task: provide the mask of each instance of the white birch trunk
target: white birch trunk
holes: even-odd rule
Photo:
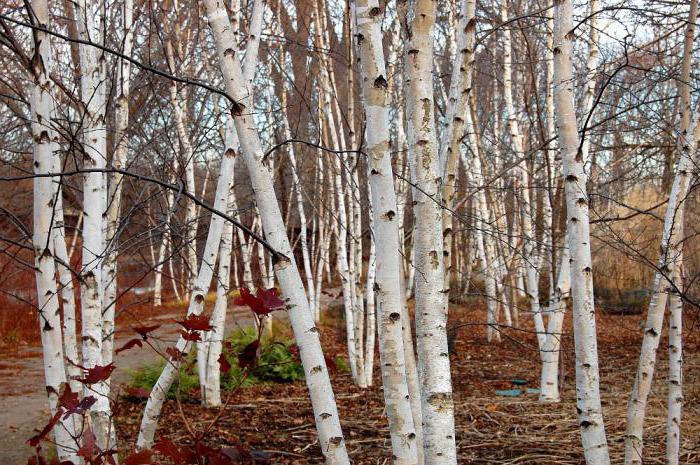
[[[567,230],[570,254],[575,348],[576,358],[576,379],[577,407],[584,454],[587,464],[605,465],[610,463],[601,403],[593,286],[589,217],[586,178],[582,160],[578,153],[579,140],[574,106],[572,49],[573,45],[573,9],[571,0],[556,0],[556,21],[554,47],[555,85],[554,90],[558,132],[562,158],[568,219]]]
[[[389,110],[390,99],[383,48],[381,27],[382,11],[377,0],[358,0],[355,7],[357,57],[360,64],[362,99],[366,115],[367,127],[373,129],[366,132],[366,142],[373,211],[373,219],[377,257],[377,265],[375,282],[380,356],[384,396],[391,437],[394,464],[417,464],[416,430],[414,426],[407,382],[403,338],[403,324],[400,288],[402,284],[399,251],[399,226],[396,218],[397,206],[390,155]]]
[[[600,4],[600,0],[591,0],[588,20],[589,24],[588,51],[588,55],[586,65],[586,83],[582,106],[582,116],[585,120],[593,109],[595,94],[596,83],[595,79],[599,50],[598,44],[599,32],[598,19]],[[590,137],[587,133],[582,143],[582,147],[581,151],[584,164],[588,163],[589,159]],[[589,125],[594,121],[590,118]]]
[[[546,341],[545,329],[539,303],[539,292],[537,264],[540,262],[536,254],[535,240],[532,222],[532,213],[530,201],[529,176],[528,169],[526,162],[522,160],[517,167],[521,191],[515,190],[519,194],[520,208],[522,213],[523,253],[523,260],[527,279],[526,291],[534,323],[541,360],[543,356],[542,349]],[[504,74],[503,78],[505,110],[507,114],[510,136],[516,159],[521,159],[524,155],[523,139],[520,130],[513,100],[512,77],[512,42],[510,26],[505,26],[503,33],[504,61]],[[508,21],[508,3],[504,1],[501,5],[501,19],[504,23]]]
[[[681,264],[683,231],[685,204],[692,172],[695,166],[695,156],[700,135],[700,107],[696,108],[695,113],[691,122],[690,70],[698,9],[698,0],[692,0],[685,35],[680,83],[679,88],[681,95],[681,125],[676,146],[679,156],[666,210],[660,248],[660,255],[654,279],[651,300],[649,304],[636,377],[628,403],[627,414],[627,426],[625,442],[625,465],[641,465],[643,461],[643,427],[647,401],[655,371],[656,355],[661,334],[669,289],[673,287],[671,280]]]
[[[102,327],[103,340],[102,351],[102,363],[106,365],[112,362],[115,326],[115,314],[118,290],[118,266],[117,262],[118,250],[118,232],[123,182],[121,174],[116,173],[111,176],[109,186],[105,237],[106,247],[103,268],[103,285],[104,289],[103,302]],[[123,169],[126,161],[128,149],[128,141],[126,133],[129,122],[129,108],[131,63],[127,60],[120,59],[118,63],[118,85],[119,93],[116,100],[115,113],[115,133],[117,140],[111,166],[115,169]],[[133,0],[125,0],[123,8],[123,54],[129,57],[132,55],[133,41]]]
[[[84,178],[83,217],[83,240],[81,296],[82,324],[82,344],[83,366],[88,369],[103,364],[102,357],[103,267],[103,255],[105,248],[103,216],[106,211],[106,196],[105,173],[98,171],[86,173]],[[94,170],[105,170],[107,153],[106,138],[105,106],[106,89],[105,74],[106,60],[104,54],[93,47],[81,44],[79,48],[81,71],[81,99],[84,104],[85,124],[83,138],[84,156],[84,168]],[[84,396],[93,395],[97,400],[89,410],[97,443],[103,450],[108,449],[110,421],[109,388],[105,381],[84,388]],[[104,18],[104,6],[99,2],[92,0],[80,0],[76,5],[75,11],[80,39],[103,43],[102,30]]]
[[[221,405],[220,381],[220,365],[218,361],[222,351],[222,346],[225,335],[225,321],[228,304],[228,296],[230,288],[230,274],[233,231],[233,224],[227,220],[224,224],[220,241],[216,299],[210,322],[213,330],[203,334],[202,353],[202,358],[206,363],[200,381],[202,396],[202,402],[205,406],[214,407]],[[229,181],[227,215],[233,215],[234,211],[233,193],[234,187],[233,173]],[[232,127],[233,123],[229,120],[227,124],[226,135],[230,137],[226,141],[225,152],[234,151],[232,139],[231,135],[235,133]],[[235,165],[231,162],[232,171]]]
[[[446,309],[449,305],[449,292],[451,285],[453,235],[452,226],[453,219],[451,210],[454,205],[454,200],[457,178],[457,169],[459,165],[462,140],[465,134],[465,114],[469,109],[468,103],[471,95],[476,26],[475,10],[476,2],[472,0],[461,0],[459,4],[459,9],[457,25],[456,48],[459,60],[454,63],[451,75],[449,97],[447,104],[448,125],[445,131],[445,142],[442,147],[440,160],[443,167],[443,201],[448,207],[443,210],[442,217],[443,255],[444,259],[445,281],[444,287],[447,295],[445,301]]]
[[[649,305],[640,355],[637,374],[628,405],[627,414],[627,428],[625,444],[625,465],[641,465],[643,454],[643,426],[647,402],[655,370],[656,354],[660,340],[664,315],[669,293],[672,289],[671,279],[680,263],[682,244],[682,227],[684,220],[685,201],[694,164],[693,156],[696,152],[700,129],[699,108],[688,130],[681,133],[679,142],[681,151],[668,202],[661,241],[661,252],[652,289],[652,297]]]
[[[38,319],[40,327],[46,391],[51,415],[55,415],[58,409],[58,401],[61,390],[66,384],[66,369],[64,365],[64,356],[58,292],[55,277],[54,246],[52,222],[55,205],[53,178],[46,175],[54,169],[54,150],[58,144],[58,136],[51,126],[54,110],[50,76],[52,69],[51,42],[49,34],[37,30],[34,34],[34,56],[32,62],[33,84],[31,90],[31,125],[33,144],[34,174],[39,175],[33,179],[33,235],[32,239],[35,255]],[[77,446],[71,436],[75,433],[73,419],[61,419],[54,429],[58,458],[64,460],[79,461],[75,453]],[[35,0],[30,3],[37,24],[45,28],[49,27],[48,6],[46,0]]]
[[[194,285],[191,292],[187,315],[199,315],[203,311],[205,299],[211,284],[220,244],[223,228],[224,219],[216,214],[212,214],[201,265]],[[169,390],[178,375],[181,362],[176,357],[170,357],[150,394],[149,398],[144,411],[137,441],[137,446],[142,449],[151,447],[162,407]],[[233,176],[234,152],[228,147],[222,158],[214,205],[214,209],[221,212],[226,210],[228,206],[229,194]],[[191,347],[191,343],[180,336],[175,347],[180,353],[187,354]],[[203,344],[197,344],[197,351],[198,359],[205,359],[205,355],[202,349]],[[202,366],[198,365],[200,371],[202,375]]]
[[[682,272],[682,265],[678,265],[674,278],[675,289],[670,296],[669,307],[669,349],[668,353],[669,361],[668,389],[667,400],[666,454],[666,465],[678,465],[680,453],[681,421],[683,401],[682,383],[683,375],[682,332],[683,322],[683,301],[680,294],[683,285]]]
[[[364,371],[365,381],[365,386],[372,386],[373,382],[373,374],[375,353],[376,337],[376,303],[374,287],[375,283],[377,264],[373,206],[371,202],[371,189],[368,185],[369,213],[370,245],[365,295],[366,297],[366,305],[365,314],[366,314]]]
[[[72,392],[79,393],[82,389],[82,384],[77,380],[81,374],[81,369],[77,366],[81,360],[78,350],[75,291],[73,280],[73,271],[70,267],[70,260],[66,245],[62,189],[60,183],[54,181],[55,214],[53,233],[54,252],[57,259],[58,279],[63,319],[63,346],[67,379]],[[53,151],[53,170],[56,174],[62,171],[61,161],[58,153]]]
[[[244,158],[263,223],[266,239],[281,255],[276,257],[275,272],[286,300],[290,319],[299,349],[317,425],[321,449],[328,464],[348,464],[349,460],[345,446],[334,396],[320,344],[318,329],[314,326],[313,317],[308,304],[299,272],[296,266],[269,172],[262,162],[263,154],[258,133],[251,118],[246,112],[246,108],[253,108],[251,90],[245,81],[234,50],[229,47],[235,41],[226,10],[220,0],[205,0],[206,11],[216,45],[219,62],[224,79],[226,91],[233,102],[232,111]]]
[[[559,377],[559,364],[563,323],[567,306],[570,300],[571,278],[568,247],[565,243],[561,255],[557,285],[550,300],[548,315],[546,340],[542,350],[542,363],[539,400],[545,402],[560,402]],[[565,237],[565,242],[569,241]]]
[[[436,4],[433,0],[412,0],[405,20],[409,41],[406,51],[406,98],[409,144],[409,152],[415,167],[415,183],[421,189],[414,192],[415,242],[415,263],[419,274],[416,278],[415,300],[417,352],[418,356],[418,375],[421,386],[421,406],[423,425],[424,459],[427,464],[456,464],[457,460],[455,437],[454,414],[446,327],[447,319],[445,300],[441,208],[439,204],[441,187],[438,144],[436,136],[432,69],[434,24],[435,20]]]

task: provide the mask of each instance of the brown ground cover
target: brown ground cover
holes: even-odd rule
[[[538,388],[539,368],[534,336],[529,330],[529,321],[524,321],[524,330],[503,330],[503,343],[487,344],[483,325],[484,311],[479,305],[453,305],[450,317],[450,328],[458,327],[451,352],[459,457],[459,463],[526,464],[583,464],[575,406],[573,340],[570,334],[565,337],[563,348],[563,401],[558,404],[540,404],[535,393],[509,398],[496,395],[495,390],[511,388],[514,378],[527,379],[527,387]],[[233,393],[227,407],[203,442],[211,446],[237,446],[274,464],[322,464],[322,456],[316,438],[311,409],[304,382],[245,387]],[[615,463],[622,462],[626,403],[634,377],[641,339],[641,315],[600,315],[598,323],[602,395],[611,454]],[[391,453],[379,375],[375,370],[374,387],[364,390],[354,387],[347,372],[334,372],[332,378],[349,452],[354,464],[389,464]],[[700,335],[694,319],[688,318],[685,330],[685,363],[683,433],[681,463],[700,463]],[[198,434],[207,429],[219,410],[203,408],[197,402],[197,393],[193,392],[178,401],[169,401],[165,406],[158,434],[178,444],[193,444],[189,429]],[[667,351],[665,337],[661,342],[654,385],[645,425],[645,464],[664,463],[665,443]],[[134,443],[144,401],[133,400],[121,403],[117,419],[120,436],[128,444]],[[324,349],[330,357],[346,355],[342,322],[329,318],[321,326]],[[564,328],[572,328],[568,317]],[[520,320],[528,320],[526,313]]]

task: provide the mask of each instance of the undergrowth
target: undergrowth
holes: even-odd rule
[[[230,391],[237,388],[266,383],[286,383],[305,379],[302,366],[292,352],[294,344],[291,340],[262,339],[259,359],[257,365],[249,369],[247,377],[244,370],[239,367],[238,354],[258,336],[255,328],[246,328],[237,331],[224,342],[224,352],[226,359],[231,366],[230,371],[221,374],[221,390]],[[169,392],[169,397],[174,397],[176,393],[187,395],[199,388],[199,380],[195,355],[196,350],[191,350],[186,363],[182,364],[178,377]],[[157,363],[150,364],[132,372],[130,386],[137,389],[151,390],[157,381],[166,362],[163,360]]]

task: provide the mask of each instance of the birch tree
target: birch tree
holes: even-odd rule
[[[678,161],[667,204],[660,246],[660,254],[654,278],[651,300],[649,304],[636,376],[628,404],[627,413],[627,426],[625,442],[625,465],[641,465],[643,456],[643,426],[648,396],[650,392],[655,369],[656,355],[661,335],[664,316],[669,294],[673,289],[674,276],[681,264],[680,259],[682,255],[682,235],[685,205],[700,132],[700,107],[696,108],[691,122],[690,70],[698,8],[698,0],[691,0],[689,15],[684,42],[680,87],[681,101],[681,121],[677,143]]]
[[[418,187],[414,193],[415,239],[415,265],[420,274],[416,278],[415,300],[416,310],[416,332],[419,380],[421,388],[424,454],[426,464],[456,464],[457,457],[455,439],[454,416],[449,357],[447,343],[447,313],[445,304],[442,229],[442,215],[440,205],[441,182],[435,120],[432,70],[433,54],[433,38],[436,4],[433,0],[417,0],[409,2],[409,9],[404,20],[409,41],[406,51],[406,96],[409,149],[415,168],[415,182]]]
[[[50,75],[52,68],[51,40],[47,33],[36,30],[33,35],[32,82],[30,106],[31,110],[31,125],[33,144],[33,164],[35,177],[33,183],[33,234],[32,241],[34,246],[38,317],[43,354],[44,375],[49,407],[52,416],[59,414],[59,394],[67,386],[58,293],[55,276],[56,272],[52,226],[55,203],[53,183],[59,181],[49,175],[54,167],[54,152],[58,145],[58,137],[53,127],[54,108]],[[62,418],[54,430],[58,459],[77,461],[73,419]],[[46,0],[33,0],[28,8],[38,25],[45,28],[49,26],[48,6]]]
[[[105,114],[106,108],[106,58],[103,52],[90,45],[80,44],[79,51],[81,74],[80,90],[84,113],[83,143],[84,157],[84,167],[89,170],[84,177],[82,238],[83,242],[81,282],[82,342],[83,367],[87,369],[102,366],[103,326],[102,320],[104,296],[103,279],[103,254],[105,246],[103,215],[106,211],[106,189],[104,171],[106,164],[107,147]],[[100,1],[80,0],[76,5],[75,12],[79,35],[82,40],[102,44],[105,16],[104,6]],[[107,382],[103,381],[84,388],[84,396],[94,395],[97,400],[90,410],[96,436],[101,449],[109,449],[110,410],[109,399],[109,388]]]
[[[226,10],[220,0],[203,0],[214,40],[227,94],[231,102],[231,110],[241,146],[241,152],[249,174],[262,220],[266,238],[278,254],[275,258],[275,272],[285,298],[294,334],[298,345],[313,408],[322,451],[328,464],[345,464],[349,462],[335,401],[318,335],[305,293],[301,277],[296,266],[269,172],[262,162],[263,154],[258,134],[250,117],[245,112],[245,108],[252,107],[252,92],[245,80],[239,63],[231,46],[235,41]]]
[[[373,210],[374,235],[377,246],[375,286],[380,356],[384,397],[391,436],[394,464],[417,464],[417,445],[406,375],[400,288],[402,284],[400,277],[399,244],[399,226],[396,220],[397,205],[390,154],[389,113],[390,97],[383,49],[381,27],[381,8],[376,0],[358,0],[355,7],[357,57],[360,64],[360,84],[367,123],[374,130],[365,132]]]
[[[584,454],[587,464],[610,464],[600,396],[600,386],[592,269],[588,199],[586,184],[587,180],[579,150],[576,115],[573,103],[573,88],[574,84],[572,59],[573,37],[573,13],[571,0],[555,0],[554,70],[554,98],[559,145],[561,152],[567,212],[567,234],[570,254],[571,286],[576,363],[576,381],[577,407]]]

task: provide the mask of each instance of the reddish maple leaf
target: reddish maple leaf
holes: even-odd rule
[[[83,433],[82,438],[82,446],[78,449],[77,455],[84,458],[87,462],[92,463],[95,456],[99,454],[99,449],[96,444],[96,438],[91,428],[88,426]]]
[[[161,439],[153,446],[153,450],[177,463],[181,457],[181,453],[179,448],[171,441],[167,439]]]
[[[65,419],[71,415],[76,414],[83,415],[92,405],[96,403],[97,399],[93,396],[86,396],[76,404],[70,408],[63,407],[66,409],[65,413],[63,417]]]
[[[257,363],[259,352],[260,341],[256,339],[247,345],[238,356],[238,363],[239,367],[244,368],[253,368]]]
[[[201,337],[197,331],[189,331],[181,330],[180,332],[182,337],[187,341],[193,341],[191,342],[201,341]]]
[[[240,296],[234,300],[234,303],[238,305],[247,305],[257,316],[265,316],[272,312],[272,311],[284,308],[285,305],[283,301],[277,297],[277,291],[273,288],[266,290],[262,289],[258,289],[255,296],[246,288],[240,288]]]
[[[284,301],[279,298],[276,288],[271,288],[266,290],[262,289],[258,289],[256,294],[258,298],[262,301],[265,307],[271,310],[276,310],[281,309],[285,307]]]
[[[73,392],[68,384],[65,384],[60,396],[59,395],[58,404],[59,406],[64,408],[66,411],[70,411],[78,407],[80,402],[78,394]]]
[[[151,459],[154,452],[151,450],[144,450],[137,452],[133,453],[126,458],[123,463],[125,465],[148,465],[152,463]]]
[[[142,399],[146,399],[150,397],[150,391],[144,388],[136,388],[130,386],[125,388],[125,391],[128,396],[135,398]]]
[[[197,464],[199,458],[196,452],[191,447],[178,447],[170,440],[161,438],[154,446],[152,449],[171,460],[175,464],[191,464],[189,463]]]
[[[244,305],[249,307],[252,311],[258,315],[267,315],[271,310],[266,309],[262,300],[253,295],[247,288],[240,288],[240,296],[233,300],[236,305]]]
[[[145,340],[148,338],[148,334],[154,331],[160,327],[162,325],[154,325],[150,326],[138,326],[132,327],[132,330],[140,335],[143,340]]]
[[[185,360],[184,354],[179,350],[175,347],[168,347],[166,350],[166,354],[170,356],[173,361],[182,362]]]
[[[184,327],[187,331],[208,331],[214,329],[209,323],[209,317],[203,314],[199,315],[190,314],[182,321],[177,321],[177,323]]]
[[[115,353],[120,353],[120,352],[128,350],[136,346],[143,348],[143,344],[141,340],[139,339],[131,339],[121,347],[117,349],[116,349]]]
[[[44,440],[49,433],[59,421],[62,414],[62,411],[57,411],[55,415],[51,419],[43,428],[38,434],[30,438],[27,442],[31,447],[37,447],[42,440]]]
[[[93,368],[87,369],[87,375],[83,378],[77,378],[78,381],[84,384],[95,384],[105,380],[109,378],[116,367],[113,363],[103,366],[97,365]]]
[[[225,374],[229,372],[231,368],[231,365],[226,358],[225,354],[221,353],[218,359],[218,362],[220,366],[220,372]]]

